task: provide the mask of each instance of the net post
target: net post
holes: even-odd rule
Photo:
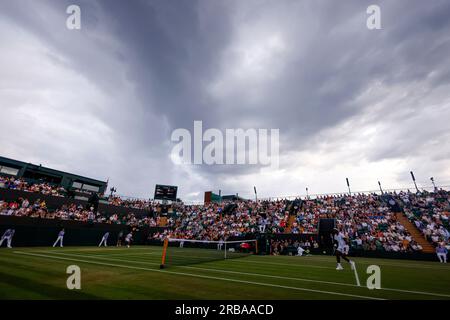
[[[162,256],[160,267],[160,269],[163,269],[165,265],[166,256],[168,244],[168,240],[167,237],[164,241]]]
[[[255,240],[255,254],[258,254],[258,240]]]
[[[225,250],[224,251],[224,259],[227,259],[227,241],[224,241]]]

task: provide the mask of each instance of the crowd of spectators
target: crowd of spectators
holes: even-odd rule
[[[28,192],[40,193],[44,195],[48,195],[62,197],[66,195],[66,190],[62,187],[53,185],[45,182],[33,183],[29,183],[22,179],[11,178],[0,176],[0,187],[3,188]]]
[[[178,206],[175,211],[175,215],[169,218],[168,223],[168,229],[163,233],[159,233],[155,234],[154,238],[161,238],[166,237],[203,240],[225,240],[231,237],[240,237],[258,232],[277,233],[283,233],[287,223],[288,215],[286,208],[288,201],[281,200],[279,201],[243,201],[216,203],[210,203],[205,205],[185,206]]]
[[[169,210],[164,212],[167,217],[165,232],[154,234],[155,239],[166,237],[203,240],[225,240],[231,237],[241,237],[258,232],[267,233],[317,234],[319,219],[324,218],[336,219],[337,225],[346,235],[350,241],[351,248],[369,251],[402,252],[414,252],[423,250],[402,224],[398,222],[396,212],[402,211],[408,218],[423,234],[425,238],[436,246],[440,243],[447,245],[450,237],[449,226],[450,192],[442,190],[433,192],[408,192],[376,194],[330,195],[289,201],[285,199],[252,201],[245,200],[197,205],[186,205],[179,203],[171,205]],[[45,201],[38,200],[31,204],[26,198],[9,204],[0,200],[0,214],[7,215],[23,216],[105,223],[123,224],[135,226],[160,226],[161,204],[150,200],[126,199],[112,195],[108,200],[112,205],[130,208],[145,209],[155,213],[158,218],[139,218],[131,214],[117,214],[107,215],[73,204],[63,206],[57,210],[48,210]],[[30,184],[21,179],[0,177],[0,187],[63,197],[66,191],[62,188],[45,183]],[[286,248],[296,248],[300,244],[283,241],[277,241],[272,244],[272,253],[277,254],[286,252]]]
[[[450,192],[440,190],[436,192],[432,192],[409,193],[403,192],[398,195],[401,202],[404,207],[404,211],[409,220],[414,223],[417,228],[421,231],[425,238],[436,246],[440,243],[448,243],[450,237],[449,226],[450,206]]]
[[[295,216],[290,232],[295,234],[314,233],[318,233],[318,222],[320,218],[327,218],[336,219],[337,225],[346,235],[350,241],[351,248],[356,249],[377,251],[411,252],[423,250],[422,248],[396,219],[396,215],[386,201],[386,195],[366,194],[344,195],[335,195],[321,196],[314,199],[298,199],[292,202],[289,212]],[[276,242],[276,247],[284,245]],[[278,249],[273,251],[280,252],[284,250]],[[392,198],[397,195],[388,195]]]
[[[347,235],[351,242],[351,247],[355,249],[362,249],[368,251],[403,252],[412,252],[421,251],[422,247],[416,242],[402,224],[397,221],[396,214],[390,207],[387,202],[383,201],[383,197],[379,195],[373,194],[365,195],[362,194],[354,196],[347,196],[341,199],[335,213],[337,223]]]
[[[147,217],[137,217],[132,213],[130,213],[123,215],[114,214],[108,215],[98,212],[94,212],[93,208],[87,208],[80,205],[72,204],[63,205],[62,207],[56,210],[49,210],[45,201],[38,199],[32,203],[26,198],[20,198],[16,201],[8,202],[0,200],[0,215],[35,218],[68,220],[92,223],[118,224],[127,225],[134,227],[139,227],[148,226],[152,227],[157,226],[159,222],[159,218]]]
[[[45,195],[64,197],[68,196],[69,192],[64,187],[56,185],[46,182],[38,182],[30,183],[24,179],[20,179],[11,177],[0,176],[0,188],[3,188],[13,190],[18,190],[28,192],[39,193]],[[112,195],[104,199],[110,204],[115,206],[119,206],[127,208],[144,209],[149,209],[156,205],[152,200],[136,199],[132,199],[124,198],[114,195]],[[103,198],[101,194],[101,198]]]
[[[108,197],[108,200],[109,204],[116,206],[139,209],[149,209],[155,206],[155,202],[151,201],[152,200],[134,199],[125,199],[119,196],[111,195],[113,196]]]
[[[337,225],[347,236],[353,249],[372,251],[397,252],[420,252],[423,248],[411,235],[402,224],[397,221],[397,212],[403,212],[416,226],[424,234],[425,238],[436,246],[440,243],[448,246],[449,240],[450,191],[440,190],[432,193],[424,191],[417,193],[408,192],[376,194],[332,195],[322,196],[312,199],[294,200],[290,213],[296,215],[291,227],[290,233],[317,233],[319,218],[331,218],[336,219]],[[274,243],[273,252],[281,252],[288,246],[278,241]]]
[[[303,241],[288,239],[284,240],[275,240],[271,241],[271,246],[270,251],[272,255],[298,255],[299,251],[298,249],[301,248],[303,249],[305,254],[309,254],[313,250],[317,251],[319,248],[319,244],[316,240],[312,239],[309,240],[307,239]]]

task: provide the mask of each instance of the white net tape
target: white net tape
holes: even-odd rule
[[[223,241],[203,240],[188,239],[174,238],[168,238],[168,241],[171,242],[186,242],[195,243],[214,244],[225,244],[239,243],[254,242],[258,241],[256,239],[244,240]]]

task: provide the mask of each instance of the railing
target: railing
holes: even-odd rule
[[[305,199],[309,198],[310,199],[314,199],[320,197],[328,196],[332,196],[349,195],[348,191],[345,192],[327,193],[310,194],[290,195],[285,195],[266,197],[259,198],[258,201],[269,200],[269,201],[276,200],[286,200]],[[406,188],[387,189],[383,189],[383,193],[403,192],[407,192],[409,191],[415,193],[415,188],[405,187]],[[370,190],[366,191],[352,191],[350,195],[365,194],[376,194],[380,195],[382,194],[380,190]],[[434,191],[434,186],[419,187],[419,191],[430,191],[428,192]],[[448,191],[450,190],[450,185],[446,185],[444,186],[436,186],[437,189],[442,189]]]

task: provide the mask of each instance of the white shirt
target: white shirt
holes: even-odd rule
[[[345,246],[346,246],[345,237],[345,235],[341,232],[338,233],[338,234],[334,236],[334,240],[338,242],[338,246],[337,250],[341,251],[341,252],[343,251]]]

